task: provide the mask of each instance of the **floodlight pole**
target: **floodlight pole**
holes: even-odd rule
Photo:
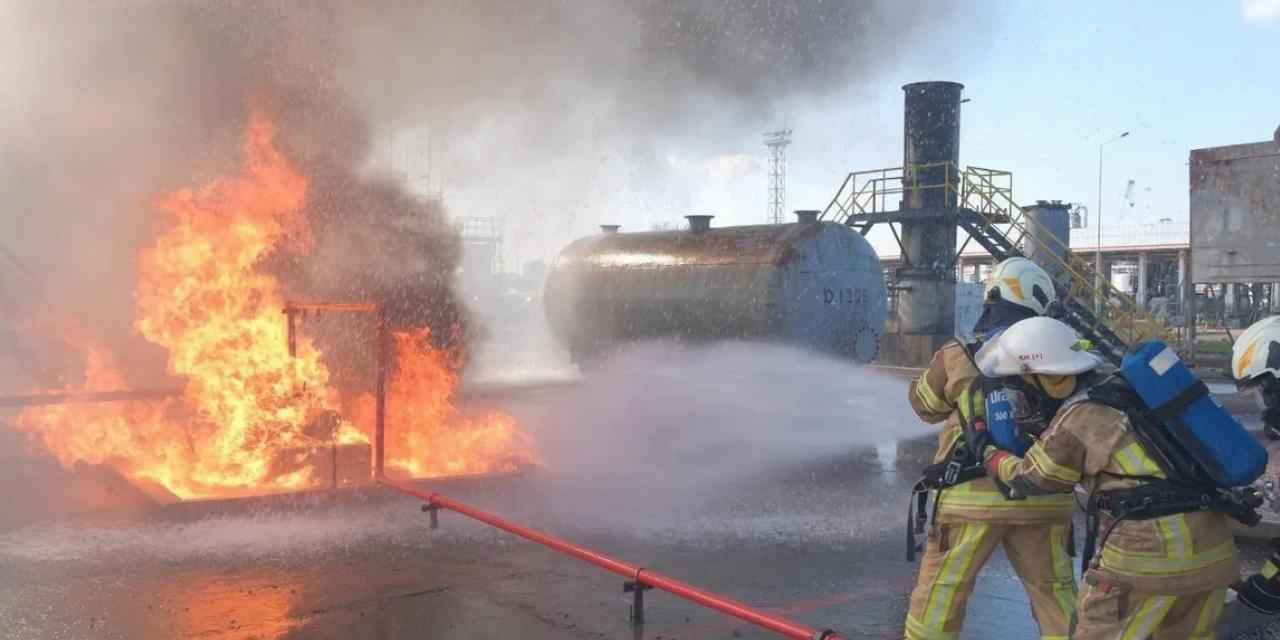
[[[1117,136],[1100,144],[1098,154],[1098,205],[1096,218],[1097,236],[1097,243],[1095,253],[1095,313],[1100,320],[1102,316],[1104,298],[1104,281],[1102,247],[1102,200],[1103,178],[1103,149],[1106,145],[1129,136],[1130,132],[1126,131]]]

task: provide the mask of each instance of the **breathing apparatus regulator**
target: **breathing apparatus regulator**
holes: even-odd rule
[[[1046,429],[1067,396],[1074,388],[1074,384],[1062,388],[1057,380],[1047,381],[1041,376],[1032,375],[1000,378],[983,378],[983,387],[986,403],[987,427],[995,444],[1021,457]],[[1066,378],[1067,383],[1073,383],[1072,379]]]

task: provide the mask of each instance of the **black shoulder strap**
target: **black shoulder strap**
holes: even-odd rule
[[[1088,390],[1087,395],[1088,400],[1117,410],[1127,414],[1131,414],[1142,409],[1143,405],[1140,397],[1125,380],[1117,375],[1112,375]]]

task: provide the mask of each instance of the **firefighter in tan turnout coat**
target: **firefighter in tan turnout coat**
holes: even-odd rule
[[[911,640],[950,640],[960,637],[967,602],[977,575],[997,547],[1002,545],[1030,598],[1032,610],[1044,639],[1066,639],[1076,591],[1068,548],[1069,526],[1073,505],[1071,495],[1043,495],[1008,501],[989,478],[981,477],[935,490],[935,517],[929,531],[905,626],[905,637]],[[943,423],[934,465],[945,463],[963,443],[964,424],[982,420],[985,409],[971,346],[952,340],[936,352],[927,370],[911,383],[908,398],[917,415],[927,423]],[[1025,258],[1012,258],[998,264],[988,282],[984,311],[974,333],[988,341],[1017,321],[1043,314],[1055,296],[1051,278],[1043,270]],[[974,460],[980,471],[981,459]]]
[[[1099,512],[1097,526],[1104,533],[1092,557],[1077,604],[1077,621],[1071,637],[1080,640],[1212,639],[1228,586],[1239,580],[1235,546],[1224,513],[1206,510],[1142,519],[1122,519],[1112,528],[1115,519],[1106,511]],[[1078,483],[1095,496],[1157,482],[1167,477],[1151,451],[1136,436],[1127,411],[1100,402],[1097,387],[1108,383],[1090,372],[1101,363],[1097,357],[1080,348],[1075,331],[1054,319],[1038,318],[1017,323],[980,350],[976,361],[986,376],[1032,378],[1044,388],[1059,388],[1072,395],[1023,457],[986,445],[983,454],[989,474],[1006,485],[1013,496],[1069,496]]]

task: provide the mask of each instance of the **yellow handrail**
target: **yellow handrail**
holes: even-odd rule
[[[1086,263],[1068,252],[1068,247],[1055,237],[1046,235],[1048,257],[1068,275],[1068,295],[1077,299],[1092,298],[1099,301],[1100,311],[1095,321],[1100,325],[1110,316],[1112,320],[1121,321],[1128,318],[1129,342],[1139,339],[1139,324],[1145,325],[1152,335],[1162,334],[1166,330],[1129,295],[1120,291],[1097,275]],[[1010,189],[997,188],[993,183],[992,177],[1004,172],[979,171],[964,171],[964,188],[984,200],[989,200],[998,195],[1008,207],[1009,228],[1018,230],[1017,239],[1006,237],[1016,246],[1031,238],[1028,227],[1023,221],[1025,214],[1012,198]],[[996,223],[986,212],[987,207],[971,207],[982,215],[984,223],[993,228]],[[1068,257],[1064,260],[1058,258],[1059,252]],[[998,204],[992,203],[990,208],[1001,209]]]
[[[983,225],[1018,248],[1031,240],[1043,243],[1049,260],[1067,276],[1067,295],[1082,302],[1097,300],[1101,311],[1096,320],[1101,325],[1109,316],[1114,322],[1127,320],[1130,341],[1137,339],[1140,322],[1156,333],[1162,332],[1156,321],[1136,304],[1133,298],[1099,277],[1088,263],[1070,253],[1068,246],[1052,235],[1041,241],[1030,235],[1024,211],[1012,198],[1012,172],[970,165],[961,171],[954,163],[944,161],[853,172],[848,174],[821,217],[847,223],[852,216],[879,213],[895,209],[887,200],[894,195],[941,190],[948,196],[954,194],[961,207],[977,212]],[[942,182],[907,185],[908,174],[942,167]],[[999,225],[1007,226],[1008,231],[1001,231]]]

